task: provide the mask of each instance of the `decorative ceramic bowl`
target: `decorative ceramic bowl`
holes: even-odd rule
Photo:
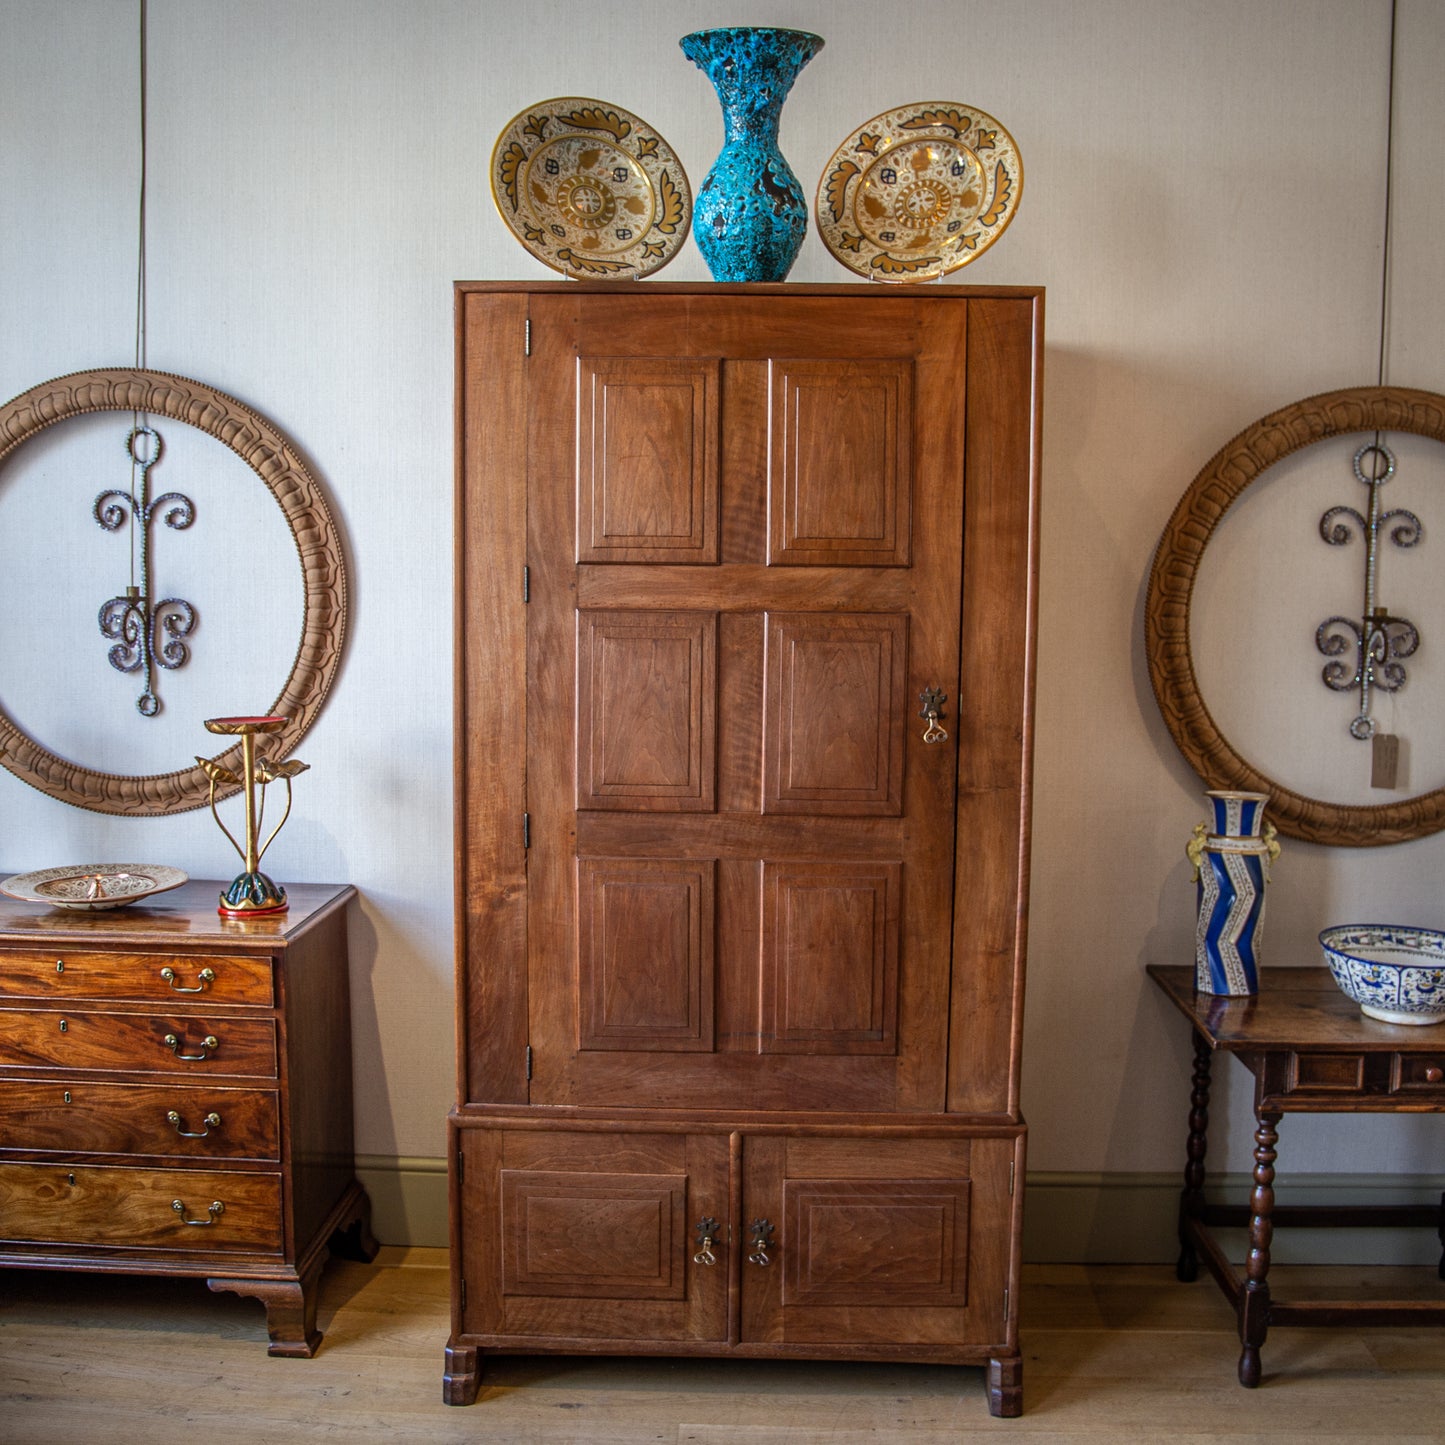
[[[1365,1015],[1392,1024],[1425,1025],[1445,1022],[1445,932],[1403,925],[1343,925],[1324,930],[1319,936],[1326,963],[1340,989],[1358,1004]]]

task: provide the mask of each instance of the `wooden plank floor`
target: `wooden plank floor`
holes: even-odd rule
[[[488,1362],[487,1387],[474,1407],[444,1407],[439,1392],[449,1309],[444,1252],[386,1249],[372,1266],[334,1260],[323,1277],[319,1320],[326,1342],[311,1362],[268,1358],[262,1312],[256,1302],[208,1292],[203,1282],[0,1271],[0,1440],[9,1445],[262,1445],[293,1440],[483,1445],[940,1445],[976,1435],[1005,1437],[1016,1445],[1068,1441],[1268,1442],[1272,1445],[1389,1440],[1398,1445],[1445,1441],[1445,1330],[1281,1329],[1266,1344],[1264,1385],[1251,1393],[1236,1385],[1233,1319],[1212,1280],[1180,1286],[1169,1268],[1037,1266],[1026,1271],[1024,1297],[1025,1415],[1009,1422],[988,1417],[981,1369],[914,1366],[501,1357]],[[1279,1269],[1276,1279],[1296,1296],[1370,1285],[1381,1295],[1445,1289],[1432,1271]]]

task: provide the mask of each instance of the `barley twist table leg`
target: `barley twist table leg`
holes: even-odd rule
[[[1251,1215],[1245,1289],[1240,1305],[1239,1329],[1242,1348],[1238,1370],[1240,1384],[1249,1388],[1257,1387],[1261,1377],[1260,1351],[1267,1333],[1270,1302],[1268,1278],[1273,1225],[1275,1162],[1277,1158],[1278,1127],[1282,1113],[1257,1110]]]
[[[1186,1151],[1187,1159],[1179,1209],[1179,1234],[1180,1252],[1176,1266],[1176,1277],[1183,1282],[1194,1281],[1198,1272],[1198,1254],[1188,1225],[1202,1212],[1204,1200],[1205,1164],[1209,1116],[1211,1053],[1208,1041],[1197,1032],[1194,1036],[1194,1064]]]

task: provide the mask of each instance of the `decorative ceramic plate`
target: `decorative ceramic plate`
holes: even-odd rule
[[[51,868],[13,876],[0,883],[0,891],[21,900],[64,908],[90,911],[115,908],[179,886],[188,880],[188,875],[179,869],[162,865],[124,864],[94,864]]]
[[[588,98],[564,97],[542,102],[515,116],[498,138],[489,164],[493,197],[506,223],[526,249],[550,267],[572,277],[628,279],[645,276],[667,264],[686,240],[693,208],[689,184],[679,159],[660,134],[627,110]]]
[[[950,102],[924,102],[887,111],[860,126],[835,151],[822,174],[814,212],[824,243],[840,263],[866,278],[887,282],[929,281],[969,263],[995,242],[1016,213],[1023,182],[1021,162],[1012,136],[992,117],[972,107]]]

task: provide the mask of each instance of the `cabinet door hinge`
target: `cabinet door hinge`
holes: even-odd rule
[[[530,848],[530,814],[524,811],[522,823],[523,843],[524,850]]]
[[[524,323],[524,355],[528,357],[532,354],[532,324],[529,317]]]
[[[1003,1294],[1003,1317],[1006,1324],[1010,1317],[1010,1293],[1008,1287],[1005,1287]]]
[[[524,565],[523,569],[522,590],[522,599],[524,603],[530,603],[530,567]]]
[[[525,1064],[526,1078],[530,1081],[533,1076],[533,1051],[532,1047],[529,1043],[525,1049]]]
[[[467,1288],[465,1278],[460,1283],[460,1305],[463,1312],[467,1307]]]
[[[1008,1190],[1009,1196],[1012,1197],[1015,1191],[1015,1183],[1016,1161],[1011,1161],[1010,1166]]]
[[[456,1170],[459,1184],[464,1179],[464,1154],[462,1150],[458,1148],[456,1159]]]

